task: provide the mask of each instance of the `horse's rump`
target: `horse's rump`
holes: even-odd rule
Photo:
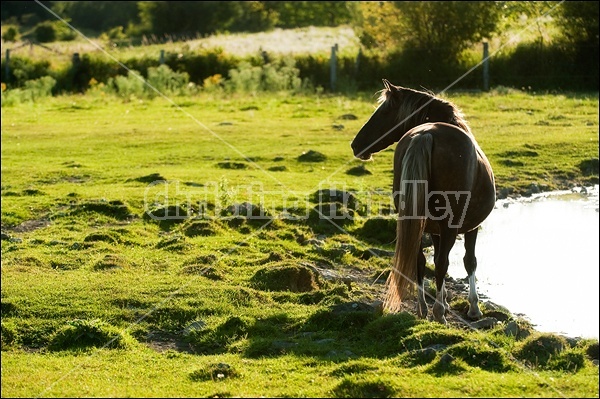
[[[407,151],[414,141],[424,136],[430,136],[432,141],[430,159],[428,158],[430,174],[419,182],[408,182],[413,185],[421,184],[426,192],[425,196],[426,210],[420,214],[428,218],[425,232],[439,234],[440,224],[458,229],[458,233],[464,233],[477,227],[490,214],[495,202],[495,193],[494,178],[488,161],[471,134],[455,126],[443,123],[427,123],[416,127],[407,133],[399,142],[396,148],[394,162],[394,193],[399,200],[398,193],[406,191],[406,167],[414,167],[415,163],[408,160]],[[403,210],[396,201],[397,211],[402,212]]]

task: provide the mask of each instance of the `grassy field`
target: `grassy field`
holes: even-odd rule
[[[284,55],[303,54],[321,54],[328,57],[331,53],[331,47],[338,44],[338,55],[348,54],[354,56],[358,53],[359,41],[351,27],[345,26],[338,27],[309,27],[293,29],[276,29],[270,32],[227,34],[220,34],[181,41],[174,41],[156,44],[148,43],[141,45],[118,45],[97,37],[89,37],[77,36],[76,40],[70,41],[47,43],[42,46],[38,45],[28,45],[21,42],[13,43],[0,41],[0,49],[4,55],[7,49],[11,50],[11,56],[23,57],[38,61],[47,60],[51,62],[54,67],[61,67],[71,63],[73,53],[86,54],[101,54],[105,51],[113,57],[120,60],[145,57],[155,57],[158,61],[161,51],[172,53],[192,52],[207,49],[220,49],[226,54],[234,54],[241,57],[251,55],[258,55],[262,50],[270,54]]]
[[[446,326],[416,319],[411,312],[383,316],[376,302],[382,299],[384,277],[390,263],[394,226],[390,216],[393,148],[376,155],[371,163],[354,160],[349,143],[372,112],[376,100],[371,92],[354,96],[205,94],[186,98],[122,101],[105,95],[67,96],[2,107],[2,397],[138,396],[183,397],[277,396],[294,397],[446,397],[469,396],[508,397],[598,397],[597,342],[539,333],[507,310],[483,306],[484,314],[502,321],[489,330],[475,330],[455,321]],[[508,89],[483,94],[449,93],[445,96],[462,108],[495,171],[499,197],[598,183],[598,94],[528,94]],[[355,217],[324,220],[315,212],[333,209]],[[458,296],[451,304],[456,316],[465,314],[465,298]],[[353,199],[343,207],[327,196],[336,192]]]

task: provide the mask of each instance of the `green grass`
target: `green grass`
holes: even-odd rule
[[[389,267],[389,256],[368,256],[370,249],[393,249],[383,233],[371,242],[366,234],[388,224],[376,218],[391,208],[392,149],[376,154],[373,162],[363,163],[353,159],[349,143],[372,112],[375,99],[371,93],[352,96],[290,96],[283,93],[257,96],[206,94],[197,97],[123,102],[108,96],[68,96],[2,107],[2,318],[2,388],[4,397],[44,396],[265,396],[272,397],[493,396],[586,397],[598,395],[597,368],[590,363],[598,341],[549,339],[533,330],[516,338],[504,333],[504,323],[487,333],[422,321],[407,313],[383,316],[368,304],[382,299],[382,286],[371,282]],[[526,194],[532,185],[548,190],[598,182],[598,171],[587,172],[579,166],[598,158],[598,94],[529,94],[499,89],[487,94],[450,93],[445,96],[462,108],[496,172],[498,191]],[[309,218],[248,220],[239,218],[152,220],[145,211],[157,216],[176,211],[187,215],[232,213],[231,204],[252,203],[268,217],[286,211]],[[332,189],[356,193],[350,207],[335,209],[357,216],[354,221],[335,220],[340,229],[314,217],[319,195]]]

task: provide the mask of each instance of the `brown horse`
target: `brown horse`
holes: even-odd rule
[[[393,85],[384,79],[378,107],[356,136],[351,145],[355,156],[363,160],[397,142],[394,157],[394,174],[393,189],[395,206],[398,214],[396,247],[392,270],[388,278],[385,306],[389,311],[398,311],[401,303],[417,287],[417,314],[424,319],[428,312],[423,284],[426,260],[423,253],[422,236],[425,231],[431,235],[434,247],[436,299],[433,309],[433,318],[439,322],[446,323],[445,313],[449,308],[444,280],[448,269],[450,252],[458,234],[463,234],[466,253],[463,259],[469,282],[469,317],[475,319],[482,317],[478,304],[475,274],[477,264],[475,249],[478,228],[494,208],[496,197],[494,175],[488,160],[476,141],[462,113],[454,104],[427,93]]]

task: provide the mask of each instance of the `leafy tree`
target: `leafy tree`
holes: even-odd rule
[[[53,42],[57,39],[57,35],[55,27],[53,23],[49,21],[45,21],[35,26],[34,35],[36,40],[41,43]]]
[[[514,37],[502,37],[504,32],[508,32],[513,35],[515,31],[533,31],[535,28],[535,42],[539,47],[543,47],[546,43],[550,43],[553,31],[554,23],[553,17],[559,13],[559,7],[561,3],[557,1],[506,1],[497,3],[502,7],[502,15],[498,27],[498,31],[503,41],[514,40]]]
[[[1,20],[4,22],[10,20],[20,24],[30,25],[34,25],[42,21],[54,19],[54,17],[45,9],[34,1],[1,1]],[[46,7],[51,8],[53,2],[49,1],[41,1]]]
[[[52,6],[52,10],[62,17],[68,19],[76,28],[98,32],[104,32],[119,26],[126,27],[131,23],[139,23],[138,10],[137,2],[133,1],[55,1]]]
[[[274,16],[272,12],[264,6],[263,2],[227,1],[169,1],[157,1],[153,2],[139,2],[140,17],[144,32],[158,35],[173,34],[197,34],[206,35],[218,32],[232,31],[260,31],[272,28]]]
[[[587,88],[598,91],[599,82],[598,75],[600,54],[599,37],[599,1],[593,1],[588,2],[582,1],[569,1],[561,4],[561,7],[557,17],[557,24],[560,28],[564,38],[565,46],[571,54],[571,62],[572,68],[569,75],[585,77]]]
[[[574,43],[593,45],[598,46],[599,42],[599,1],[568,1],[562,3],[557,18],[557,24],[561,29],[565,37],[569,42]]]
[[[17,41],[19,37],[19,33],[16,27],[10,25],[2,35],[2,39],[6,42],[13,42]]]
[[[396,1],[398,2],[361,2],[359,6],[358,32],[364,47],[388,51],[417,50],[422,56],[448,62],[455,62],[459,59],[461,52],[482,39],[490,36],[494,33],[501,14],[501,7],[495,2],[465,2],[457,1],[429,2]]]
[[[277,16],[277,22],[275,26],[282,28],[294,28],[310,26],[337,26],[350,23],[352,19],[353,11],[357,3],[353,2],[335,1],[263,1],[265,8],[273,11]]]

